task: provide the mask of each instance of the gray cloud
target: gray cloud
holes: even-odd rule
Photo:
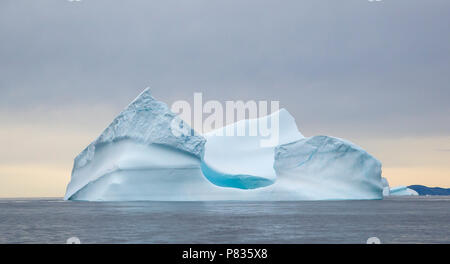
[[[450,2],[446,0],[425,1],[421,0],[405,0],[370,2],[362,0],[327,1],[222,1],[216,0],[156,1],[84,0],[80,2],[56,1],[24,1],[1,1],[0,6],[0,114],[13,116],[19,111],[29,111],[44,106],[50,111],[57,111],[69,105],[78,106],[88,112],[94,104],[108,104],[118,111],[122,108],[145,87],[150,85],[155,96],[169,103],[181,99],[191,100],[193,92],[203,92],[206,99],[237,100],[259,99],[278,100],[295,116],[304,134],[324,133],[341,136],[352,135],[448,135],[450,131],[450,35],[446,34],[450,20]],[[95,113],[86,118],[95,119]]]

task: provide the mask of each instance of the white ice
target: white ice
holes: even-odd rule
[[[393,196],[415,196],[419,195],[416,191],[406,187],[407,186],[398,186],[396,187],[390,188],[390,195]]]
[[[298,130],[294,118],[284,109],[258,119],[242,120],[206,134],[205,154],[202,163],[202,169],[203,173],[210,181],[219,186],[246,189],[251,189],[263,187],[273,184],[276,180],[276,174],[273,167],[274,163],[274,151],[277,145],[291,142],[304,138]],[[270,128],[272,124],[278,140],[271,142],[268,135],[264,135],[262,127]],[[239,128],[243,128],[243,133],[239,136],[237,132]],[[234,136],[229,136],[226,131],[233,131]],[[254,128],[254,135],[249,131]],[[279,123],[278,127],[275,123]]]
[[[158,167],[178,168],[186,166],[184,160],[178,165],[180,155],[166,155],[166,161],[159,156],[160,152],[156,150],[157,146],[169,147],[175,153],[189,154],[198,160],[203,154],[205,139],[193,132],[188,135],[175,136],[172,132],[172,120],[177,116],[170,111],[165,103],[156,100],[152,97],[148,87],[128,106],[120,113],[95,141],[90,144],[75,158],[71,181],[67,187],[65,199],[69,199],[83,188],[104,176],[114,172],[132,169],[134,160],[149,162],[147,168]],[[139,147],[136,151],[137,146],[146,146],[152,149],[146,151]],[[188,126],[181,121],[180,126]],[[126,161],[132,162],[129,165]]]
[[[168,109],[167,105],[154,99],[147,89],[130,104],[105,130],[100,136],[75,158],[71,181],[68,185],[65,199],[92,201],[134,201],[139,200],[172,201],[241,200],[252,200],[257,201],[353,199],[382,199],[381,163],[361,148],[345,140],[323,136],[305,138],[298,130],[293,117],[284,109],[269,116],[253,120],[244,120],[230,126],[234,127],[255,122],[264,122],[275,116],[280,120],[279,139],[278,143],[261,144],[261,140],[268,139],[262,136],[217,136],[217,131],[203,136],[197,134],[185,124],[181,123],[192,134],[175,136],[172,132],[172,120],[177,117]]]
[[[315,136],[280,146],[276,149],[275,156],[275,168],[277,175],[276,189],[281,195],[280,199],[287,200],[294,198],[296,200],[332,200],[355,199],[382,199],[381,167],[381,163],[361,148],[352,143],[341,139],[325,136]]]

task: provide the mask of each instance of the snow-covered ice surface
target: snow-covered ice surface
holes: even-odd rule
[[[396,187],[390,188],[390,195],[395,196],[415,196],[419,195],[416,191],[406,187],[407,186],[398,186]]]
[[[167,105],[154,99],[147,88],[126,109],[122,111],[97,139],[75,158],[71,181],[68,185],[64,199],[94,201],[192,201],[225,200],[276,201],[293,200],[368,199],[382,199],[383,185],[381,178],[381,163],[361,148],[345,140],[323,136],[305,138],[298,130],[294,118],[284,109],[259,119],[243,120],[222,129],[225,135],[227,129],[251,128],[255,123],[266,125],[274,120],[279,120],[278,141],[270,141],[268,135],[226,136],[218,136],[220,129],[202,136],[196,133],[186,124],[182,122],[183,130],[191,131],[188,136],[182,134],[175,136],[172,132],[172,121],[178,117],[168,109]]]
[[[382,199],[381,167],[381,163],[361,148],[347,141],[341,139],[325,136],[314,136],[277,147],[275,154],[275,168],[277,175],[276,189],[281,200],[288,200],[293,198],[297,200],[372,199]]]
[[[274,163],[274,151],[278,144],[284,144],[304,138],[298,130],[294,119],[286,110],[282,109],[279,111],[275,112],[270,115],[256,119],[242,120],[206,134],[205,154],[202,164],[202,169],[203,173],[210,181],[219,186],[246,189],[251,189],[263,187],[273,184],[276,180],[276,174],[273,167]],[[278,127],[273,127],[278,131],[277,140],[270,142],[269,136],[264,136],[259,127],[268,127],[273,123],[279,123]],[[239,137],[237,132],[240,127],[243,128],[243,134]],[[234,136],[226,136],[227,131],[235,131]],[[251,128],[254,128],[254,134],[250,133]],[[276,120],[279,122],[270,122]]]

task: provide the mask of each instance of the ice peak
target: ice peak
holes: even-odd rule
[[[167,105],[163,102],[156,100],[151,94],[150,88],[147,87],[119,114],[97,139],[93,142],[81,153],[75,158],[75,168],[83,167],[92,159],[97,145],[110,143],[125,139],[130,139],[147,144],[159,144],[175,148],[192,154],[198,157],[201,157],[205,140],[202,136],[193,131],[186,123],[182,123],[192,132],[187,135],[176,136],[172,134],[171,126],[171,122],[177,116],[171,112]]]

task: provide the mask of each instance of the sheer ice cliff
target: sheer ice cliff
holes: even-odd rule
[[[388,180],[384,177],[382,177],[382,182],[383,192],[383,196],[389,196],[390,192],[390,188]]]
[[[202,136],[193,131],[186,123],[181,122],[180,126],[192,132],[187,135],[173,135],[171,127],[172,121],[178,117],[170,111],[165,103],[155,100],[147,88],[126,108],[118,115],[102,134],[75,158],[72,174],[64,199],[69,200],[102,201],[132,201],[143,200],[166,201],[243,200],[306,200],[353,199],[382,199],[385,185],[381,177],[381,163],[361,148],[345,140],[324,136],[317,136],[306,138],[299,132],[294,119],[287,111],[283,109],[268,116],[257,119],[243,120]],[[271,118],[279,119],[279,140],[261,145],[260,141],[268,138],[259,133],[255,136],[228,136],[220,135],[220,130],[232,129],[257,123],[266,123]]]

